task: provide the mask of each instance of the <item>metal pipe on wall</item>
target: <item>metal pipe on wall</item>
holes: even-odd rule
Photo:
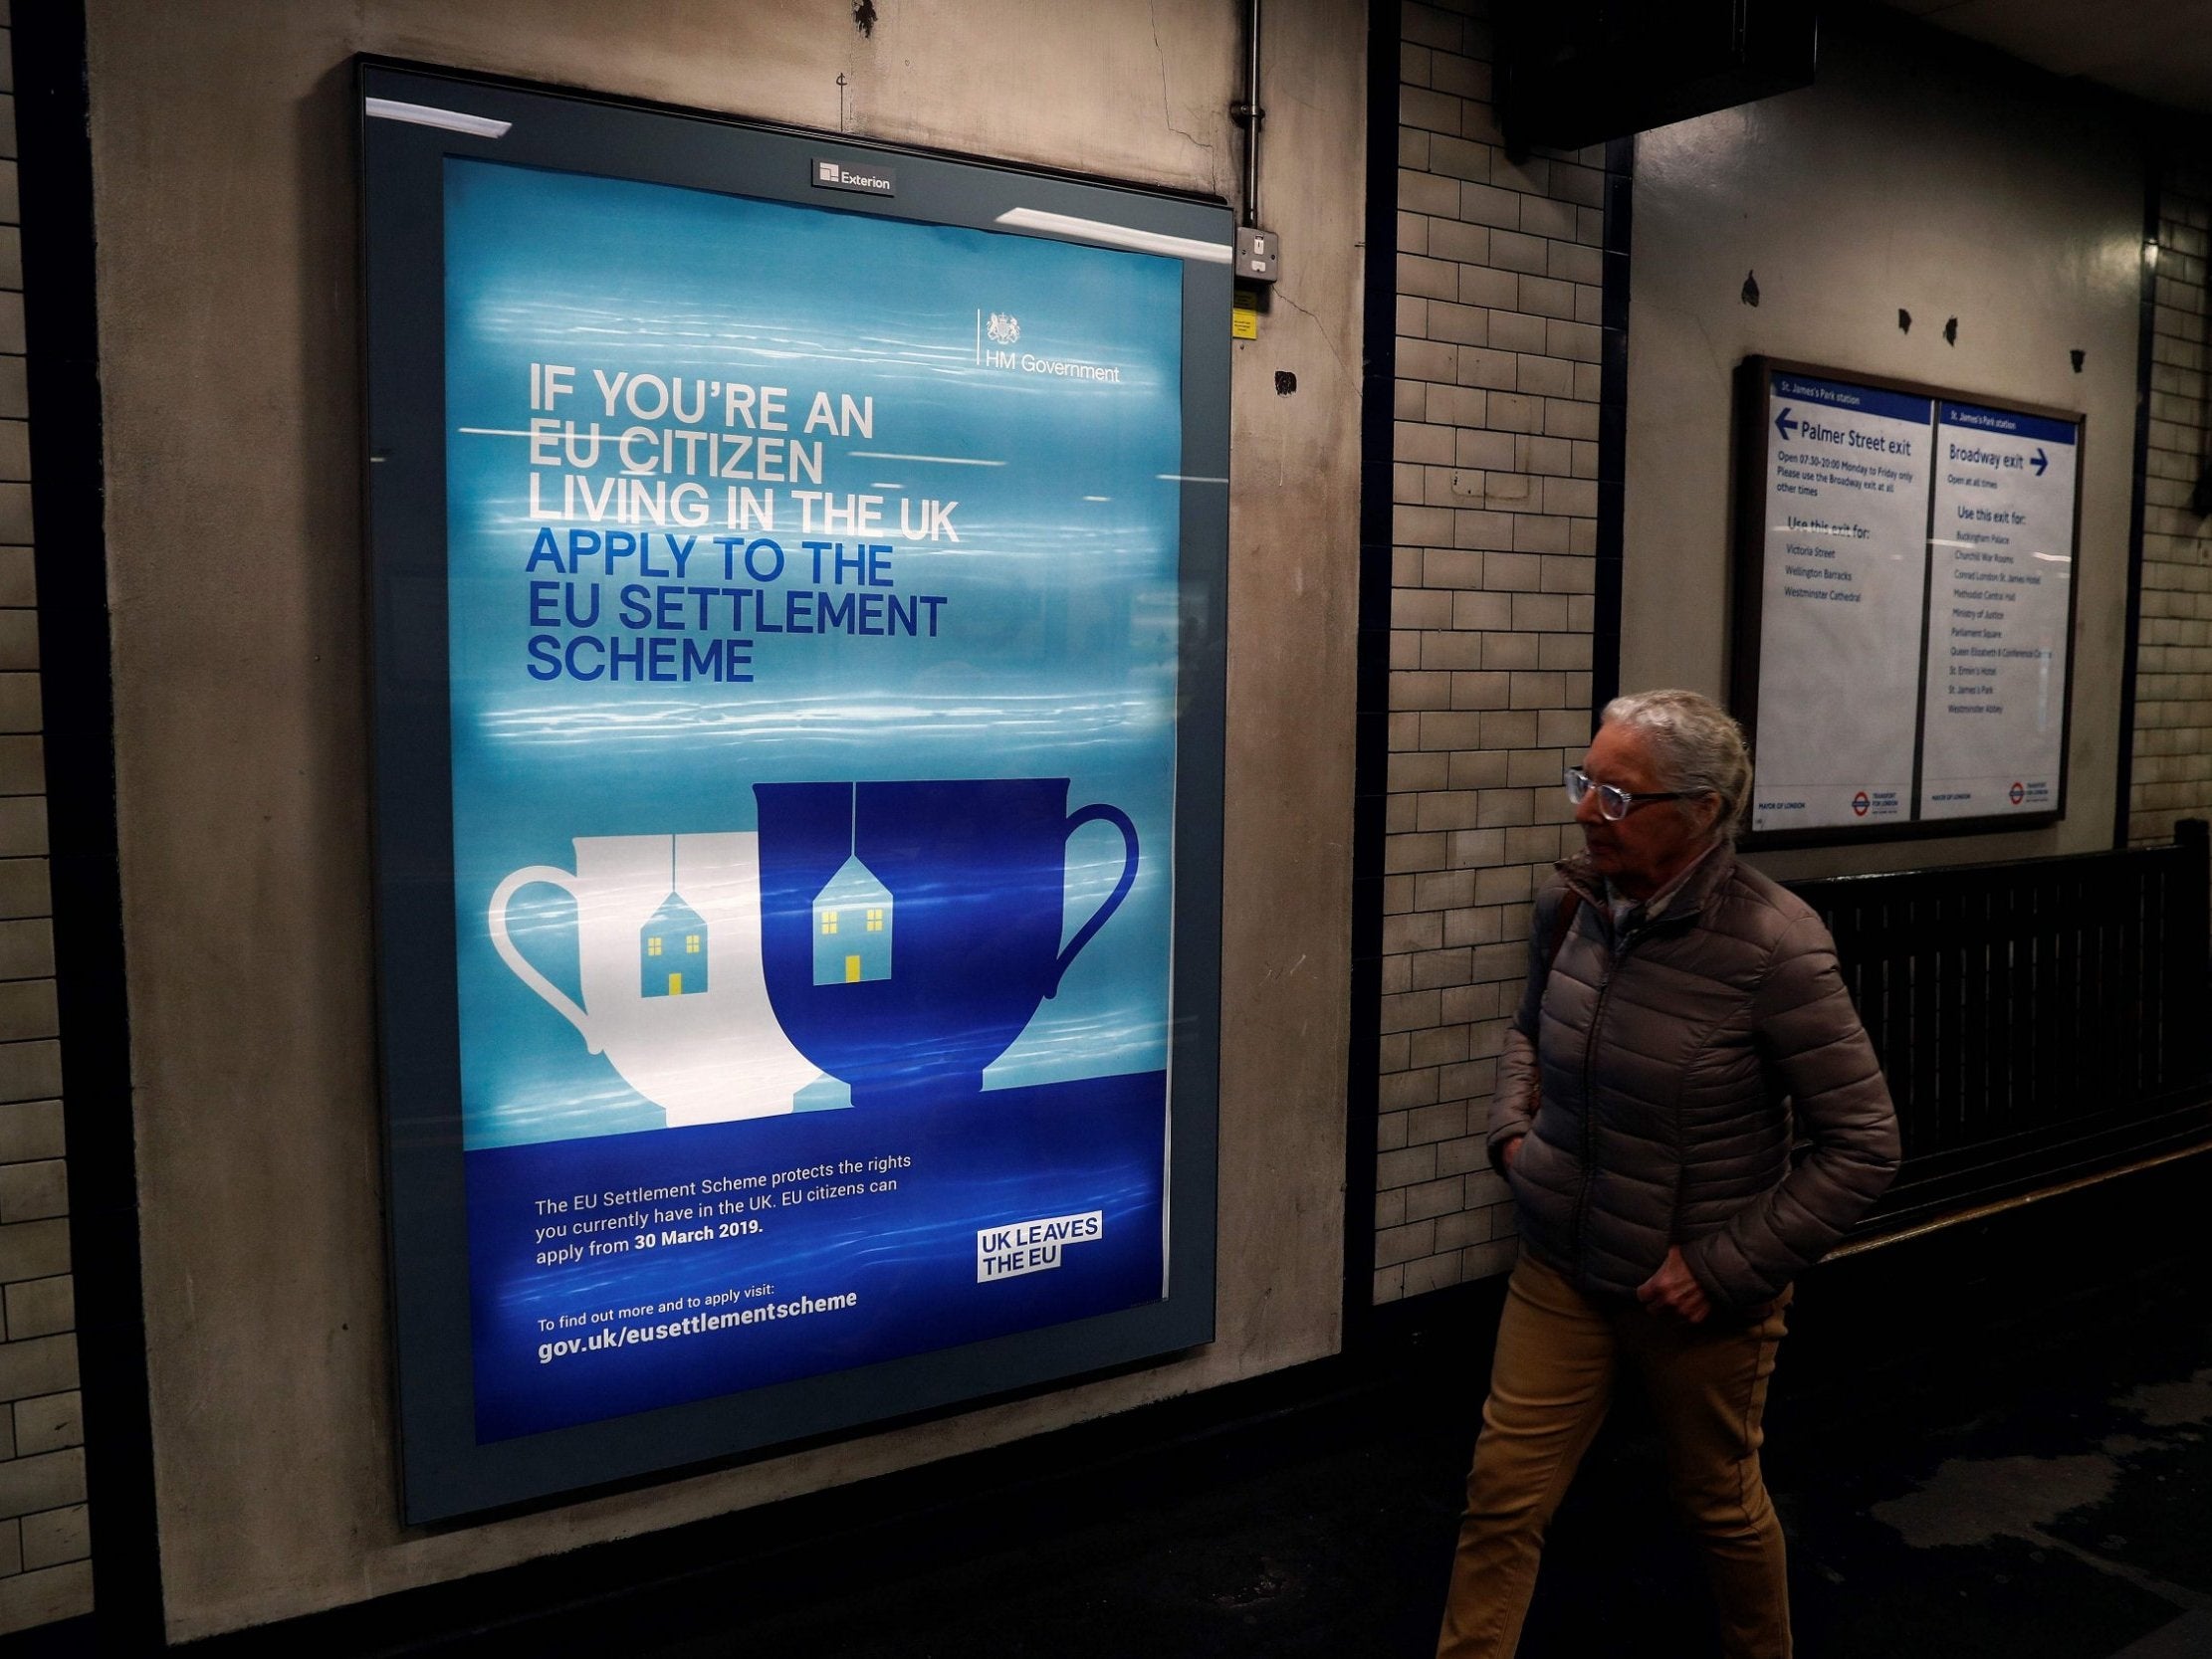
[[[1258,208],[1260,133],[1265,113],[1259,103],[1262,0],[1247,0],[1247,77],[1244,102],[1232,106],[1231,113],[1244,124],[1246,137],[1241,222],[1247,228],[1256,228],[1260,223]]]

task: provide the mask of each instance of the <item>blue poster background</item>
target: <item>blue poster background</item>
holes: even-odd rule
[[[1181,265],[1159,257],[456,158],[446,164],[448,580],[458,970],[479,1436],[487,1440],[716,1394],[1133,1305],[1161,1295],[1179,591]],[[628,1251],[569,1255],[620,1236],[578,1224],[625,1207],[577,1197],[681,1187],[709,1164],[740,1179],[889,1159],[895,1186],[782,1202],[631,1229]],[[985,1278],[979,1234],[1090,1216],[1049,1266]],[[713,1326],[733,1310],[850,1295],[850,1307]],[[618,1333],[606,1347],[548,1354],[574,1334]],[[675,1340],[624,1338],[690,1319],[701,1325]]]
[[[860,1123],[813,1114],[591,1141],[553,1141],[470,1154],[470,1254],[478,1276],[478,1438],[488,1441],[781,1381],[1132,1306],[1159,1296],[1164,1268],[1160,1128],[1166,1093],[1161,1073],[990,1093],[969,1103],[888,1109]],[[978,1236],[1002,1228],[1014,1196],[1099,1216],[1095,1235],[1046,1240],[1036,1231],[992,1241],[999,1264],[1022,1269],[1031,1249],[1057,1255],[1057,1265],[978,1284]],[[545,1195],[563,1194],[564,1264],[539,1266]],[[631,1195],[671,1187],[692,1189],[656,1199]]]

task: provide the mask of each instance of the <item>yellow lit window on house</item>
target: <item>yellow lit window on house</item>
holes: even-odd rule
[[[838,913],[833,910],[826,910],[821,913],[821,933],[826,935],[835,934],[838,931]]]
[[[701,947],[701,936],[695,933],[686,935],[686,953],[700,953]]]
[[[663,950],[663,939],[657,935],[647,937],[646,946],[647,955],[656,956],[661,955]]]
[[[873,932],[881,932],[884,928],[884,911],[880,908],[869,908],[866,912],[866,931]]]

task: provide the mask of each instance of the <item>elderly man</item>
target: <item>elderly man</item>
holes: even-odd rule
[[[1759,1472],[1763,1406],[1793,1281],[1866,1211],[1893,1175],[1898,1156],[1894,1115],[1878,1062],[1838,972],[1830,934],[1804,904],[1737,860],[1731,846],[1748,798],[1752,770],[1740,729],[1719,707],[1689,692],[1659,691],[1616,699],[1566,787],[1587,846],[1537,898],[1527,985],[1500,1064],[1487,1146],[1513,1189],[1523,1248],[1507,1291],[1439,1643],[1439,1659],[1510,1658],[1518,1640],[1547,1526],[1602,1418],[1620,1365],[1639,1374],[1664,1436],[1672,1495],[1707,1558],[1728,1659],[1782,1659],[1790,1650],[1784,1540]]]

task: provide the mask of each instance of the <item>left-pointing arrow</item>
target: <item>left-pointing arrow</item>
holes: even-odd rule
[[[1792,438],[1799,423],[1790,419],[1791,406],[1785,406],[1776,417],[1775,424],[1780,435],[1785,440]]]
[[[2048,457],[2045,451],[2040,447],[2031,459],[2031,463],[2037,476],[2043,476],[2048,465]]]

